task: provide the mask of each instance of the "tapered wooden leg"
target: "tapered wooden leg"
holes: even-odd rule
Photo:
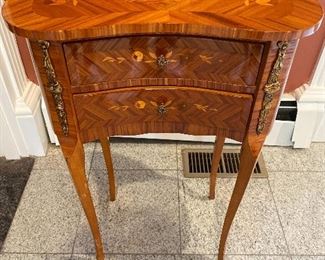
[[[85,171],[85,158],[83,146],[78,140],[74,148],[71,153],[71,147],[69,147],[69,152],[62,148],[64,154],[76,189],[81,203],[90,226],[95,243],[96,252],[97,260],[104,260],[104,253],[98,223],[96,214],[95,210],[91,196]]]
[[[218,260],[223,260],[226,242],[230,228],[234,219],[235,215],[237,211],[246,189],[258,158],[264,142],[255,142],[253,141],[249,142],[247,138],[243,144],[241,154],[240,168],[236,182],[233,192],[226,215],[222,231],[220,240]]]
[[[210,188],[209,199],[211,200],[215,199],[215,195],[216,183],[218,167],[220,162],[222,152],[225,140],[225,136],[218,136],[216,139],[215,145],[214,148],[212,164],[211,168],[210,179]]]
[[[109,196],[111,201],[115,201],[116,197],[115,179],[113,166],[111,153],[109,140],[108,140],[106,136],[103,136],[99,138],[101,144],[104,156],[105,162],[107,169],[108,174],[109,192],[110,196]]]

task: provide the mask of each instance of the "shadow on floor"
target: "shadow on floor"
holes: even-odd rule
[[[0,251],[10,227],[11,223],[13,219],[21,197],[33,167],[34,163],[34,158],[23,158],[19,160],[7,160],[1,156],[0,161]]]

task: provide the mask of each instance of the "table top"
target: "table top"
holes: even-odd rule
[[[323,12],[318,0],[7,0],[3,8],[3,15],[12,31],[22,36],[32,39],[55,40],[61,41],[122,35],[162,33],[179,34],[185,34],[256,40],[289,40],[303,37],[311,34],[317,30],[323,17]]]

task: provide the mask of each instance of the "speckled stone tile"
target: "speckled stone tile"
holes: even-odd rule
[[[263,147],[263,153],[264,157],[268,171],[325,171],[325,144],[320,143],[316,143],[311,145],[311,149],[295,149],[288,147]]]
[[[116,256],[111,256],[110,260],[175,260],[175,256],[171,255],[114,255]]]
[[[184,149],[214,149],[214,143],[210,143],[196,142],[198,143],[192,142],[180,142],[178,143],[177,144],[177,156],[178,168],[179,170],[183,170],[183,166],[182,151]],[[241,146],[237,145],[226,144],[224,147],[225,148],[232,148],[234,149]]]
[[[22,197],[21,201],[3,247],[3,252],[28,253],[71,253],[78,223],[81,208],[74,188],[68,172],[59,170],[34,170],[31,174]]]
[[[177,169],[176,154],[176,143],[169,141],[136,140],[126,139],[112,139],[111,144],[111,148],[113,161],[113,165],[115,169]],[[96,145],[92,168],[97,169],[105,169],[106,167],[104,161],[101,146],[99,142]]]
[[[229,179],[222,179],[218,180],[217,187],[216,200],[212,201],[208,200],[208,195],[209,183],[208,179],[188,179],[180,178],[181,186],[180,194],[181,208],[182,254],[217,254],[219,242],[219,238],[225,215],[233,188],[235,180]],[[285,240],[277,214],[275,206],[267,180],[263,179],[252,179],[249,185],[230,232],[227,245],[226,254],[268,254],[287,255],[288,251],[286,245]]]
[[[46,256],[46,260],[72,260],[72,255],[70,254],[47,254]]]
[[[175,260],[175,256],[171,255],[126,255],[116,255],[109,254],[105,255],[105,260]],[[90,254],[86,255],[73,255],[73,256],[72,260],[96,260],[95,254]]]
[[[74,256],[73,254],[71,260],[96,260],[96,255],[94,254],[75,254]],[[106,259],[107,259],[106,255],[105,258]]]
[[[294,260],[323,260],[325,259],[325,255],[321,256],[291,256],[291,259]]]
[[[91,174],[91,187],[96,206],[97,213],[99,217],[101,231],[106,253],[131,254],[170,254],[179,253],[180,245],[179,222],[177,172],[173,171],[145,170],[121,170],[116,172],[117,180],[117,200],[114,202],[107,202],[107,178],[105,170],[94,170]],[[82,214],[81,224],[78,229],[76,241],[74,248],[74,253],[94,253],[93,242],[86,219]]]
[[[109,260],[175,260],[175,256],[171,255],[110,255],[112,256],[107,256]]]
[[[225,260],[291,260],[290,256],[282,256],[264,255],[230,255],[225,257]]]
[[[217,258],[217,256],[215,255],[177,255],[176,257],[175,255],[175,260],[216,260]]]
[[[324,172],[274,172],[270,173],[269,178],[270,182],[280,217],[288,243],[290,254],[295,255],[325,255],[325,185]]]
[[[15,254],[3,253],[5,254],[0,254],[0,260],[46,260],[46,255],[42,254]]]
[[[68,168],[62,152],[59,146],[51,145],[50,145],[46,156],[44,157],[38,157],[35,159],[35,163],[33,169],[44,170],[68,170]],[[89,171],[90,167],[92,160],[93,154],[95,147],[95,142],[91,142],[84,145],[85,152],[86,168]]]
[[[288,256],[266,256],[246,255],[227,255],[223,258],[226,260],[290,260],[290,257]],[[215,260],[217,259],[217,255],[182,255],[180,256],[176,256],[176,259],[174,260]]]

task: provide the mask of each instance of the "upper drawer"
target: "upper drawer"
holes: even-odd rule
[[[262,44],[214,39],[191,37],[163,36],[157,37],[143,36],[141,37],[127,37],[97,40],[65,44],[64,46],[73,92],[76,93],[132,86],[153,86],[172,85],[204,87],[243,93],[254,93],[263,48]]]

